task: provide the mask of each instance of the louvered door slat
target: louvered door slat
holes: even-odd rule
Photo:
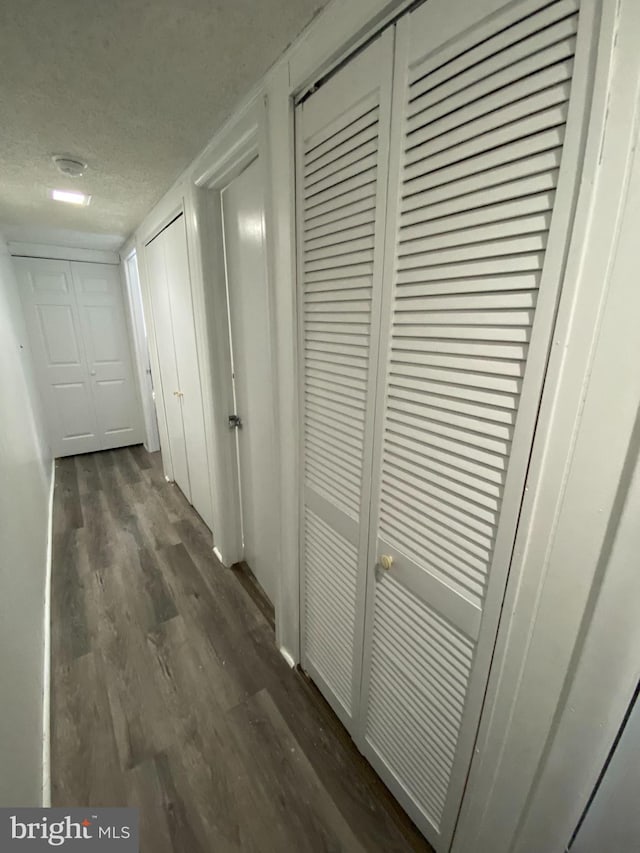
[[[401,216],[403,225],[409,225],[430,218],[435,218],[452,213],[471,210],[496,201],[521,197],[536,192],[552,189],[557,185],[557,170],[560,160],[561,149],[553,148],[538,154],[532,153],[525,160],[480,170],[478,174],[433,187],[407,194]]]
[[[438,850],[448,849],[468,766],[507,567],[523,486],[552,314],[548,307],[557,297],[561,268],[558,254],[547,257],[556,228],[568,229],[568,201],[576,183],[573,163],[563,185],[562,154],[567,135],[578,41],[578,16],[576,0],[526,0],[475,7],[460,0],[431,0],[398,23],[392,140],[389,213],[384,284],[389,290],[383,315],[370,534],[372,553],[392,557],[391,569],[372,574],[367,588],[361,736],[364,751]],[[564,198],[563,226],[556,225],[556,206]]]
[[[382,271],[383,231],[387,181],[393,34],[389,31],[297,109],[300,317],[303,522],[301,533],[302,597],[302,661],[342,720],[350,726],[359,699],[368,534],[371,446]]]

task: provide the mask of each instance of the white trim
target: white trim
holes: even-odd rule
[[[294,657],[284,646],[279,648],[280,653],[291,669],[295,668],[296,662]]]
[[[213,546],[213,552],[222,565],[226,565],[225,564],[223,560],[222,555],[220,551],[217,546]]]
[[[162,463],[165,479],[168,483],[173,481],[173,470],[170,450],[162,380],[160,369],[151,298],[151,292],[148,274],[146,250],[141,240],[137,245],[136,253],[138,268],[138,275],[144,315],[147,319],[147,335],[149,355],[154,380],[154,403],[157,421]]]
[[[208,419],[207,433],[211,438],[210,458],[216,474],[211,480],[216,533],[216,543],[222,564],[230,565],[242,559],[242,545],[237,456],[235,436],[228,428],[227,418],[233,407],[231,356],[220,192],[258,156],[262,168],[266,202],[268,180],[265,129],[264,99],[261,95],[250,101],[211,143],[194,164],[187,197],[191,206],[190,230],[193,242],[193,267],[192,288],[200,337],[208,356],[202,360],[206,371],[203,380],[203,395],[205,387],[211,392],[206,406]],[[271,276],[267,270],[269,293],[270,318],[272,314]],[[273,324],[269,318],[270,338],[274,340]],[[278,599],[275,604],[277,614],[280,608]]]
[[[258,125],[252,122],[251,126],[239,135],[237,139],[228,150],[216,159],[202,158],[198,162],[205,162],[209,159],[209,164],[203,173],[194,178],[193,182],[199,187],[205,186],[209,189],[223,189],[236,176],[248,166],[250,161],[255,157],[258,149]]]
[[[52,570],[53,534],[53,505],[55,478],[55,460],[52,458],[48,507],[48,532],[46,556],[43,644],[43,688],[42,727],[42,806],[46,808],[51,805],[51,696],[51,592]]]
[[[618,314],[618,331],[605,342],[602,334],[605,305],[634,281],[633,263],[617,281],[610,280],[621,228],[621,219],[629,178],[629,159],[637,140],[637,98],[640,74],[637,50],[640,22],[636,0],[622,0],[619,11],[610,0],[604,3],[591,122],[584,159],[584,170],[526,490],[486,700],[453,851],[490,850],[494,853],[565,849],[593,777],[588,775],[602,758],[602,739],[615,737],[614,727],[587,729],[597,713],[590,705],[600,696],[610,712],[627,688],[619,681],[616,690],[604,687],[603,668],[591,675],[589,700],[573,703],[571,689],[593,630],[593,608],[602,578],[601,554],[609,524],[616,524],[621,509],[614,495],[621,482],[621,452],[627,451],[629,407],[638,406],[640,395],[637,385],[637,331],[628,332],[628,322],[637,321],[637,293]],[[561,721],[570,721],[587,735],[580,739],[581,762],[576,761]],[[565,788],[554,787],[558,765],[554,753],[566,762]],[[604,378],[594,381],[597,360],[610,363]],[[618,597],[617,608],[636,602],[632,593]],[[609,622],[609,647],[618,619],[614,607]],[[637,234],[638,213],[626,222]],[[635,678],[640,649],[633,646]]]
[[[145,321],[141,286],[136,251],[134,247],[129,254],[122,262],[122,270],[127,300],[129,328],[133,343],[138,390],[143,416],[145,431],[145,437],[144,446],[148,452],[157,452],[160,448],[160,444],[157,418],[150,377],[146,372],[150,367],[150,361],[148,341],[145,332],[146,325]],[[135,275],[131,275],[131,264],[135,264]]]
[[[114,265],[118,265],[120,261],[119,253],[105,250],[79,248],[15,241],[9,241],[7,244],[9,252],[12,256],[23,257],[29,257],[99,263]]]
[[[270,77],[267,90],[266,141],[268,161],[267,214],[267,244],[271,280],[274,284],[273,294],[274,344],[274,373],[277,389],[276,399],[278,451],[277,458],[280,505],[280,606],[276,614],[276,644],[288,649],[297,663],[300,659],[300,582],[298,542],[299,538],[299,422],[297,357],[298,341],[296,276],[294,108],[289,92],[289,69],[284,62]]]
[[[299,95],[315,81],[326,75],[415,3],[415,0],[333,0],[322,11],[312,23],[293,44],[285,55],[290,69],[289,91],[291,95]]]

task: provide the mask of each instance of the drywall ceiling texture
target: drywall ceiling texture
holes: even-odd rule
[[[0,221],[12,227],[40,226],[127,236],[231,113],[235,104],[261,77],[324,4],[325,0],[103,0],[3,0],[0,4]],[[90,167],[85,177],[76,180],[58,174],[49,157],[55,153],[70,153],[84,159]],[[93,196],[89,208],[78,208],[51,201],[46,193],[51,188],[78,189]]]

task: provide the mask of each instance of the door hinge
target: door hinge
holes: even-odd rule
[[[242,427],[242,421],[239,415],[235,414],[230,414],[228,417],[228,425],[230,429],[237,429]]]

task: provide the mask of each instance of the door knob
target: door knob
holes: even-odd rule
[[[379,582],[385,574],[391,567],[393,563],[393,557],[390,555],[381,555],[378,561],[375,566],[375,576],[377,581]]]
[[[177,390],[173,392],[173,395],[179,398],[183,397],[184,396],[183,392]]]
[[[96,371],[94,370],[93,369],[90,373],[91,376],[95,376],[96,375]]]
[[[238,429],[242,428],[242,421],[239,415],[235,414],[230,414],[228,417],[228,423],[229,429]]]

